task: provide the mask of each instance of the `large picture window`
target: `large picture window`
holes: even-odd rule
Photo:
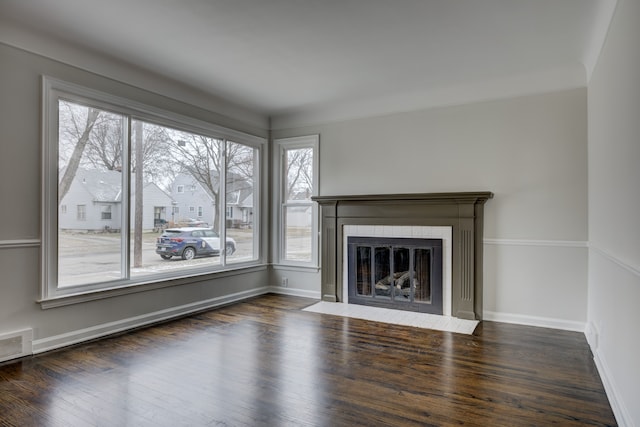
[[[275,141],[278,148],[279,180],[279,228],[280,232],[279,247],[279,258],[281,264],[318,266],[317,248],[317,209],[316,204],[312,202],[311,197],[317,195],[318,185],[318,147],[319,139],[317,135],[310,136],[281,139]]]
[[[43,259],[43,299],[150,282],[225,269],[227,265],[259,262],[259,166],[264,139],[223,128],[52,79],[44,78],[45,120],[44,148]],[[67,205],[78,206],[77,216],[62,215]],[[230,206],[239,213],[238,218],[224,218]]]

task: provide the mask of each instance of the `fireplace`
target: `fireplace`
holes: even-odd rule
[[[451,254],[449,274],[450,291],[444,290],[443,314],[465,319],[482,320],[482,287],[484,203],[494,195],[490,192],[458,192],[451,193],[396,194],[378,195],[324,196],[312,197],[320,205],[321,221],[321,283],[322,300],[332,302],[348,302],[347,258],[348,244],[344,230],[350,226],[393,227],[446,227],[451,229],[450,245],[447,249]]]
[[[443,314],[443,262],[442,255],[443,243],[441,239],[392,238],[379,237],[348,237],[348,303],[436,314]]]

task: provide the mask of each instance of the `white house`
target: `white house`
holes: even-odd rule
[[[108,170],[102,171],[79,168],[67,193],[60,202],[58,213],[58,225],[61,230],[101,231],[118,230],[122,227],[122,177],[120,172]],[[146,183],[143,188],[143,230],[150,230],[154,228],[157,220],[168,220],[167,215],[171,210],[174,201],[154,183]],[[131,218],[133,218],[134,209],[131,205]],[[132,194],[135,194],[135,188],[132,188]]]
[[[210,191],[191,175],[184,173],[177,175],[170,188],[170,195],[174,203],[169,220],[175,223],[186,223],[192,220],[201,221],[213,226],[215,208],[215,199]],[[234,174],[228,174],[226,205],[226,220],[228,226],[239,227],[249,225],[253,214],[253,201],[254,195],[251,183],[242,177]],[[217,175],[212,171],[212,177]]]

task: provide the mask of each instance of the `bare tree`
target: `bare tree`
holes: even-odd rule
[[[255,179],[255,152],[254,148],[245,145],[232,142],[227,142],[226,162],[227,176],[227,194],[238,191],[253,191]]]
[[[291,200],[303,198],[306,199],[310,197],[313,183],[312,170],[313,172],[313,150],[309,148],[295,149],[287,150],[287,158],[285,159],[286,169],[286,195],[287,200]]]
[[[123,151],[122,126],[123,121],[121,117],[106,118],[94,126],[93,134],[86,148],[85,163],[94,169],[103,170],[101,169],[112,170],[122,170]]]
[[[69,190],[83,157],[83,154],[88,143],[93,129],[99,119],[101,111],[93,108],[88,108],[86,118],[83,124],[75,114],[70,114],[71,120],[65,123],[68,127],[60,132],[68,134],[75,142],[73,149],[65,168],[62,178],[60,179],[58,191],[58,204],[63,199]],[[67,103],[60,103],[64,106],[66,104],[67,108],[71,111],[71,106]]]
[[[145,182],[166,183],[178,173],[178,168],[173,157],[171,148],[174,142],[170,135],[170,130],[162,126],[149,123],[143,123],[142,128],[143,138],[141,150],[141,158],[134,157],[132,167],[134,171],[138,169],[137,162],[141,162]]]
[[[194,134],[180,133],[177,137],[183,139],[176,139],[173,147],[173,151],[176,159],[181,168],[182,172],[189,174],[199,183],[203,186],[212,198],[214,206],[220,207],[220,173],[222,166],[224,142],[217,139]],[[214,231],[220,231],[220,221],[217,209],[214,209],[212,221]]]

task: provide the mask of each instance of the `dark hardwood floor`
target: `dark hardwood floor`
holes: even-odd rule
[[[299,310],[316,301],[289,296],[267,295],[237,304],[156,326],[0,366],[0,426],[325,426],[378,425],[559,426],[616,425],[584,334],[483,321],[473,336],[426,330],[306,312]]]

